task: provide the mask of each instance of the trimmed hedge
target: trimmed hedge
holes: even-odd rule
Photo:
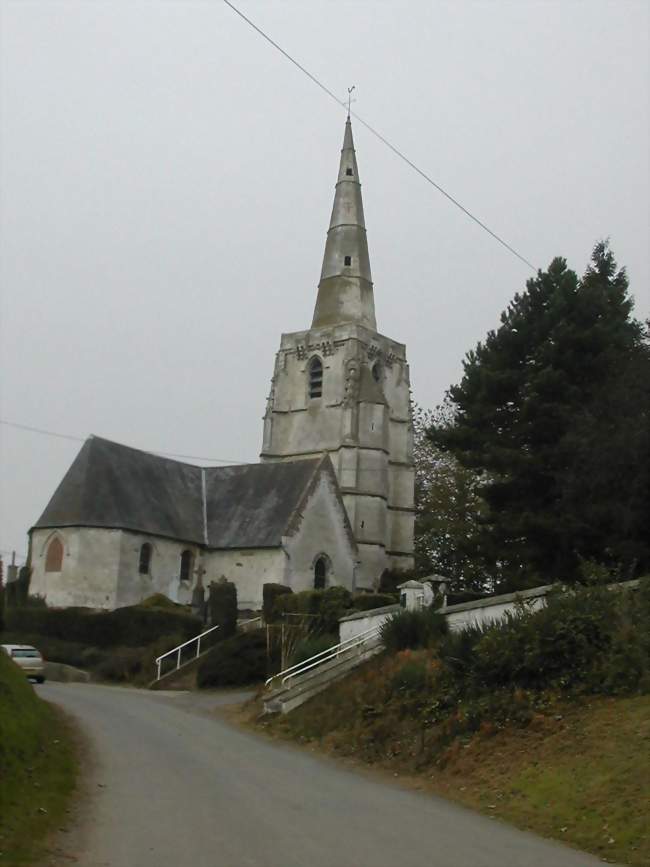
[[[283,584],[275,583],[265,583],[263,586],[263,617],[264,623],[269,624],[274,623],[278,618],[278,613],[276,609],[276,601],[282,596],[292,594],[292,589]]]
[[[249,685],[263,681],[277,668],[277,660],[270,660],[273,665],[271,671],[267,654],[267,644],[266,629],[259,629],[238,634],[219,643],[202,659],[197,672],[197,684],[200,688]]]
[[[355,611],[366,611],[395,604],[397,604],[398,600],[397,596],[389,593],[368,593],[355,596],[352,601],[352,606]]]
[[[211,582],[209,586],[209,597],[208,604],[211,626],[219,626],[219,640],[224,640],[234,635],[237,630],[237,623],[238,609],[236,585],[223,578],[216,582]]]
[[[339,619],[352,607],[352,597],[349,591],[342,587],[332,587],[325,590],[310,590],[288,595],[283,595],[276,599],[275,610],[278,617],[284,614],[298,614],[307,615],[305,619],[309,621],[309,632],[313,634],[323,633],[338,634]]]
[[[201,632],[203,627],[200,620],[181,609],[171,610],[135,605],[108,612],[94,612],[90,609],[78,608],[54,609],[36,607],[8,608],[5,614],[5,627],[8,632],[42,636],[67,642],[79,643],[89,647],[113,647],[117,646],[136,647],[150,644],[165,636],[180,636],[185,640]]]

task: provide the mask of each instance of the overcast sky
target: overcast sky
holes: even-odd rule
[[[1,419],[83,438],[92,433],[147,450],[255,462],[260,448],[264,407],[280,334],[310,326],[346,114],[220,0],[1,0]],[[639,318],[650,313],[648,236],[648,4],[644,1],[589,2],[345,0],[234,0],[238,7],[342,98],[356,84],[354,109],[537,267],[562,254],[581,273],[597,240],[608,235],[620,264],[627,265]],[[532,273],[356,123],[354,130],[364,198],[379,331],[407,344],[415,400],[432,408],[461,374],[461,361]],[[81,444],[0,425],[1,493],[0,548],[26,553],[28,528],[36,521]]]

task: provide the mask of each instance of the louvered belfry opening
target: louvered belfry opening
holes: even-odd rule
[[[323,368],[322,363],[319,358],[316,357],[311,360],[309,367],[309,398],[319,398],[322,396],[323,380]]]

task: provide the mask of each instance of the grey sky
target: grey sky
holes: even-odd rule
[[[265,402],[280,332],[307,328],[311,321],[346,115],[219,0],[176,2],[172,0],[3,0],[1,7],[1,418],[82,437],[94,433],[147,450],[256,461]],[[356,84],[354,109],[531,261],[543,268],[558,254],[581,273],[596,240],[609,235],[618,260],[628,268],[639,317],[649,315],[648,118],[648,3],[631,0],[612,2],[406,2],[402,0],[234,2],[343,99],[348,85]],[[366,214],[379,330],[407,344],[415,400],[433,407],[460,376],[462,357],[492,326],[531,273],[356,123],[354,130]],[[26,552],[26,531],[41,512],[81,444],[0,426],[1,491],[0,548]]]

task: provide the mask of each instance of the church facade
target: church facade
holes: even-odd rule
[[[95,437],[88,439],[30,534],[31,593],[44,597],[49,605],[112,608],[135,603],[159,591],[178,602],[188,602],[211,581],[224,577],[236,583],[240,609],[260,609],[264,582],[284,583],[296,590],[338,585],[354,590],[375,588],[384,570],[405,570],[413,565],[414,483],[412,425],[409,374],[404,345],[378,333],[361,191],[351,125],[348,116],[318,292],[311,329],[281,335],[264,421],[260,464],[213,468],[195,467]]]

